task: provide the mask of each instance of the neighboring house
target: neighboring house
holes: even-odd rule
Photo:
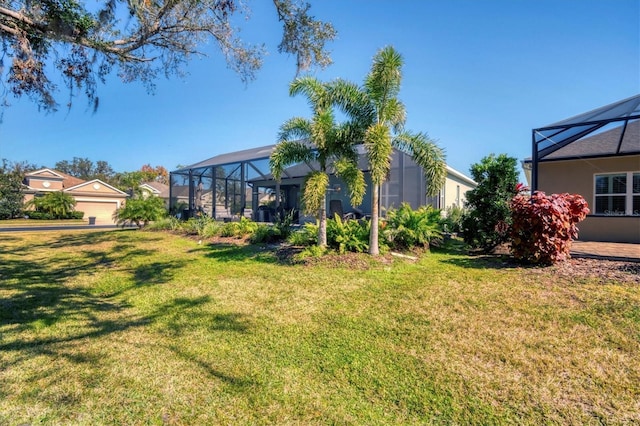
[[[217,219],[224,219],[242,215],[258,221],[269,221],[275,208],[300,211],[300,200],[306,175],[312,170],[318,170],[317,164],[300,163],[288,167],[284,172],[281,182],[276,182],[269,171],[269,158],[276,145],[261,147],[220,155],[170,173],[170,210],[172,214],[183,216],[201,212]],[[436,197],[425,197],[427,187],[422,170],[409,156],[394,149],[390,177],[380,189],[380,201],[381,211],[399,207],[401,203],[408,202],[414,209],[425,204],[440,208],[464,205],[466,191],[476,187],[475,181],[448,166],[446,182]],[[360,147],[360,168],[364,171],[367,184],[367,194],[361,206],[350,206],[347,186],[335,176],[331,176],[327,196],[327,209],[330,214],[330,206],[340,201],[343,212],[357,211],[361,215],[371,214],[371,186],[364,149]],[[300,221],[310,219],[300,217]]]
[[[590,213],[584,221],[579,224],[579,240],[593,241],[640,243],[640,94],[632,97],[533,131],[533,157],[522,162],[531,187],[549,193],[574,193],[582,195],[588,201]]]
[[[163,183],[152,181],[147,182],[143,182],[139,187],[145,197],[153,195],[163,199],[166,208],[170,207],[169,206],[169,202],[170,194],[169,186]]]
[[[84,218],[95,217],[97,221],[104,223],[113,223],[113,214],[126,200],[127,194],[97,179],[87,181],[47,168],[27,173],[24,180],[25,190],[25,203],[36,197],[41,196],[49,192],[62,191],[74,197],[76,201],[75,210],[84,212]]]

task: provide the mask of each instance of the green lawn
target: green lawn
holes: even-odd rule
[[[76,219],[54,220],[46,220],[24,219],[11,219],[9,220],[0,220],[0,228],[30,227],[53,226],[67,226],[88,225],[88,219]]]
[[[340,424],[365,425],[410,424],[625,424],[640,423],[640,290],[639,285],[558,278],[550,274],[460,254],[433,252],[414,264],[403,259],[356,268],[357,263],[305,266],[280,264],[272,252],[259,247],[213,246],[174,235],[124,230],[0,234],[0,425],[32,424],[97,425],[101,424],[278,425]]]

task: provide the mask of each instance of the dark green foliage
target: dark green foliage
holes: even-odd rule
[[[473,178],[479,185],[475,188],[467,192],[467,212],[463,215],[462,224],[462,229],[465,242],[473,247],[480,248],[488,252],[508,239],[508,231],[511,220],[509,202],[517,192],[516,187],[518,183],[517,159],[501,154],[497,156],[491,154],[472,166],[470,171]]]
[[[130,224],[134,224],[140,228],[146,226],[149,222],[161,219],[166,216],[167,212],[164,205],[164,202],[161,198],[152,196],[140,197],[128,199],[123,207],[117,210],[114,216],[118,224],[124,226]]]
[[[4,159],[0,168],[0,219],[9,219],[20,216],[23,208],[23,202],[24,196],[22,182],[23,176]]]
[[[386,239],[391,247],[397,249],[406,249],[414,247],[428,247],[433,240],[438,240],[442,239],[442,234],[441,215],[440,211],[430,206],[422,206],[414,211],[408,203],[402,203],[399,209],[387,211],[386,222],[382,230],[382,234]]]
[[[548,196],[543,192],[537,190],[531,197],[520,193],[514,197],[511,204],[513,222],[511,229],[511,251],[515,258],[528,263],[545,264],[552,264],[567,259],[570,255],[571,242],[578,236],[577,223],[583,220],[589,212],[586,201],[582,196],[575,194],[553,194]]]

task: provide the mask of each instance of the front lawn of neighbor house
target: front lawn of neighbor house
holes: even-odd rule
[[[520,268],[507,261],[437,251],[425,255],[417,262],[401,259],[377,263],[364,254],[355,262],[316,262],[312,265],[280,264],[273,250],[255,246],[209,245],[173,234],[130,231],[18,233],[0,235],[0,424],[199,424],[532,424],[630,424],[640,422],[640,286],[635,278],[616,281],[553,274],[553,269]]]

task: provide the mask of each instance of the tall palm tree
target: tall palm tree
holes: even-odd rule
[[[374,57],[371,70],[365,79],[364,87],[356,91],[352,86],[343,86],[344,90],[336,97],[338,104],[359,126],[361,137],[366,149],[372,182],[372,212],[369,251],[372,255],[379,255],[379,189],[389,176],[391,165],[391,157],[394,147],[412,156],[415,162],[423,168],[428,184],[428,195],[436,195],[444,183],[446,176],[445,152],[424,134],[405,131],[406,112],[404,104],[398,99],[402,76],[401,70],[403,63],[402,56],[391,46],[382,49]]]
[[[355,206],[360,204],[364,196],[365,186],[364,175],[357,167],[357,156],[353,136],[355,131],[351,122],[336,124],[333,108],[335,94],[340,88],[340,82],[323,83],[312,77],[307,76],[296,78],[290,85],[290,96],[301,94],[306,96],[313,112],[312,119],[297,117],[289,119],[281,126],[278,143],[270,158],[270,170],[275,179],[279,181],[286,167],[301,162],[318,162],[319,170],[310,172],[306,178],[302,201],[306,213],[315,215],[319,219],[318,246],[327,246],[326,229],[326,195],[330,173],[335,173],[343,179],[349,188],[351,204]]]

